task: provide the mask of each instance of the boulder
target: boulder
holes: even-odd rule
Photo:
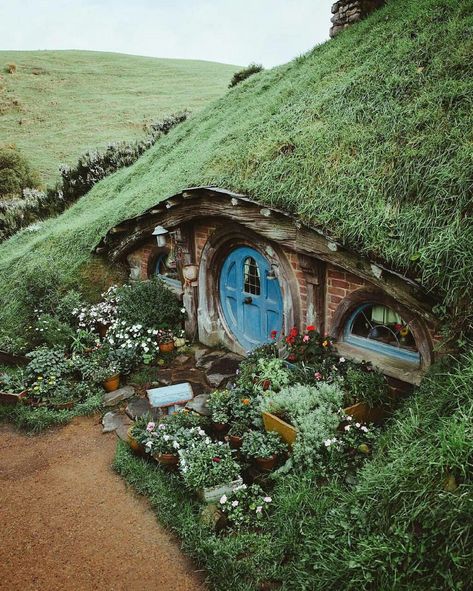
[[[135,392],[134,388],[131,386],[126,386],[114,391],[105,393],[103,400],[103,405],[107,407],[114,406],[118,404],[122,401],[134,396]]]
[[[186,404],[185,408],[193,411],[203,416],[210,416],[211,413],[206,404],[209,396],[209,394],[201,394],[196,396]]]
[[[124,427],[128,428],[132,423],[131,419],[127,416],[117,411],[109,411],[103,416],[102,421],[103,429],[102,433],[107,433],[115,431],[120,428]]]

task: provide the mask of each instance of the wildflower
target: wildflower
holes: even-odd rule
[[[322,378],[322,374],[319,372],[315,372],[314,374],[314,378],[318,381],[320,381]]]
[[[232,503],[232,507],[237,507],[239,505],[239,501],[238,500],[234,500]]]
[[[228,499],[226,495],[222,495],[222,497],[220,499],[220,504],[222,504],[222,505],[226,503]]]
[[[348,432],[349,430],[350,432],[351,427],[350,425],[346,425],[344,428],[344,430]]]
[[[39,381],[43,380],[43,377],[42,376],[38,376],[37,379]]]
[[[330,439],[328,439],[324,441],[324,444],[327,448],[330,447],[331,443],[332,443]]]
[[[310,341],[310,339],[309,335],[305,335],[303,338],[303,342],[306,343]]]
[[[273,330],[272,330],[270,334],[270,338],[274,340],[275,339],[276,339],[278,332],[279,331]]]
[[[298,329],[295,327],[293,327],[290,332],[289,335],[289,336],[294,338],[298,336]]]
[[[261,506],[257,506],[256,509],[256,513],[261,513],[263,509],[263,507]]]
[[[310,325],[306,327],[306,330],[309,332],[316,331],[316,327],[314,325]]]
[[[370,430],[364,425],[362,427],[361,425],[361,430],[366,433]]]
[[[340,363],[345,363],[346,359],[344,357],[340,357],[339,362]]]
[[[358,422],[356,422],[355,425],[358,429],[359,428],[361,427],[361,424]]]
[[[212,460],[212,461],[216,463],[220,463],[221,462],[221,458],[216,456],[217,457],[213,457]]]
[[[186,313],[186,309],[183,307],[184,308],[180,308],[182,309],[180,310],[182,314],[185,314]]]
[[[269,496],[267,496],[263,498],[264,502],[268,503],[272,502],[272,498]]]
[[[329,346],[329,342],[327,339],[323,341],[322,345],[325,349],[326,348]]]
[[[245,399],[241,399],[243,400],[241,401],[243,405],[249,405],[250,403],[250,399],[246,398]]]
[[[173,444],[174,449],[176,449],[176,450],[180,448],[180,444],[176,441],[174,441]]]

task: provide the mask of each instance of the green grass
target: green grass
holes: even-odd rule
[[[279,582],[283,591],[450,591],[465,591],[471,588],[471,566],[473,559],[473,407],[473,353],[456,366],[435,369],[389,424],[377,445],[372,458],[359,473],[356,485],[348,489],[336,482],[324,486],[316,485],[316,474],[292,474],[279,479],[271,493],[274,512],[261,531],[223,536],[203,527],[199,520],[199,506],[185,490],[177,476],[170,476],[158,467],[134,456],[125,444],[119,443],[114,468],[138,491],[148,497],[160,521],[179,535],[186,551],[207,571],[211,588],[220,591],[260,591],[262,583]],[[457,488],[447,491],[444,483],[449,474],[455,477]]]
[[[2,144],[15,144],[42,175],[46,184],[57,178],[59,165],[63,163],[74,164],[78,156],[86,150],[105,147],[109,142],[134,139],[143,136],[143,124],[159,119],[168,114],[186,109],[197,111],[225,92],[232,75],[240,67],[212,62],[144,57],[120,54],[82,51],[0,51],[0,140]],[[17,67],[15,75],[6,73],[6,64],[15,63]]]
[[[31,434],[37,434],[52,427],[65,425],[71,421],[74,417],[94,414],[102,408],[102,394],[97,394],[80,403],[76,404],[74,408],[69,410],[54,410],[43,407],[35,408],[21,404],[15,405],[16,406],[0,404],[0,421],[9,422]]]
[[[465,296],[473,286],[473,225],[471,221],[471,175],[473,152],[473,34],[473,0],[397,0],[341,35],[288,64],[251,77],[162,138],[136,164],[109,177],[57,219],[46,220],[36,232],[23,231],[0,246],[0,323],[8,332],[21,331],[26,319],[26,278],[51,271],[61,285],[78,282],[78,268],[91,262],[91,250],[108,228],[190,185],[212,184],[243,192],[254,198],[297,214],[301,219],[322,227],[361,254],[380,260],[419,279],[445,305],[451,306],[451,318],[462,320],[472,313],[472,299]],[[294,145],[294,150],[280,150],[288,144]]]

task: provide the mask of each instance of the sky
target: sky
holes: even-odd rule
[[[251,62],[261,63],[266,67],[271,67],[288,61],[327,39],[330,26],[330,8],[333,0],[0,0],[0,49],[21,50],[54,49],[85,49],[99,51],[110,51],[148,56],[207,60],[246,66]]]

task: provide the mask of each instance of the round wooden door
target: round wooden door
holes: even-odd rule
[[[241,346],[250,351],[257,346],[270,341],[270,333],[274,330],[280,332],[283,324],[283,302],[281,290],[278,280],[271,273],[270,265],[266,258],[254,249],[246,246],[234,249],[228,256],[221,269],[219,281],[219,293],[222,311],[227,326]]]

